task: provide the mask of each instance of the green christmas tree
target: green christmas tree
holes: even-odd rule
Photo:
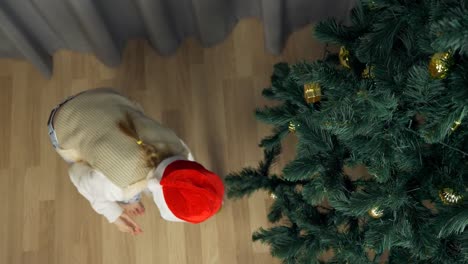
[[[257,110],[256,115],[259,120],[274,126],[274,133],[260,142],[266,156],[257,168],[246,168],[227,177],[228,195],[232,198],[240,198],[260,189],[273,193],[275,198],[268,215],[269,221],[277,224],[272,228],[258,230],[252,238],[269,244],[273,255],[290,264],[322,263],[324,252],[330,256],[329,263],[377,263],[387,261],[391,263],[468,263],[468,117],[468,0],[373,0],[360,2],[352,12],[350,25],[342,25],[332,20],[319,23],[315,29],[315,36],[322,41],[341,48],[339,54],[329,54],[323,60],[292,65],[276,64],[271,80],[271,87],[263,91],[264,97],[281,102],[276,106]],[[282,141],[289,133],[297,137],[296,157],[277,174],[271,173],[271,167],[280,153]]]

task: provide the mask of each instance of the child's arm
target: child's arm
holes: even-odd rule
[[[114,194],[117,195],[121,190],[110,182],[106,177],[99,172],[92,169],[86,162],[74,162],[69,169],[69,174],[72,181],[82,195],[88,200],[95,211],[107,218],[110,223],[114,223],[120,231],[136,235],[142,233],[142,230],[138,224],[128,215],[124,211],[115,200],[109,198]]]
[[[104,216],[111,223],[115,222],[122,214],[123,210],[116,201],[111,201],[105,196],[105,191],[109,191],[112,192],[112,188],[116,186],[108,186],[107,179],[103,177],[85,163],[81,162],[76,162],[71,165],[69,169],[69,173],[71,180],[78,190],[90,203],[93,209],[98,213]]]

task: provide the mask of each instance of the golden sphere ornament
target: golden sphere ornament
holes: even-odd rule
[[[367,79],[374,79],[375,76],[373,72],[374,68],[374,66],[372,65],[367,65],[365,69],[363,70],[362,74],[362,78]]]
[[[346,68],[351,69],[350,64],[350,54],[349,50],[348,50],[343,46],[341,46],[339,53],[339,60],[341,65]]]
[[[317,83],[306,83],[308,84],[304,84],[304,97],[307,103],[315,103],[320,101],[322,93],[321,92],[321,88],[319,84]]]
[[[463,196],[455,192],[453,189],[449,188],[444,188],[441,190],[439,190],[439,196],[442,202],[447,205],[452,205],[457,204],[461,202],[463,198]]]
[[[383,215],[383,210],[379,209],[379,207],[375,207],[371,208],[368,212],[368,213],[372,218],[377,219],[381,218]]]
[[[296,127],[298,126],[291,121],[289,124],[288,128],[290,132],[295,133],[296,131]]]
[[[461,125],[461,120],[458,120],[454,121],[454,122],[450,129],[451,129],[452,133],[453,132]]]
[[[445,79],[447,76],[450,67],[453,62],[453,59],[451,54],[447,52],[441,52],[439,53],[435,53],[431,58],[429,65],[429,71],[432,78],[437,79]]]
[[[358,96],[363,97],[367,97],[368,94],[366,90],[362,89],[360,89],[357,93]]]

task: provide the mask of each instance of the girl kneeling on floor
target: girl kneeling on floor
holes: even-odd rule
[[[89,201],[96,212],[106,217],[108,221],[115,224],[120,231],[138,234],[143,231],[132,217],[143,214],[145,210],[140,200],[142,192],[151,193],[163,219],[170,221],[200,223],[214,215],[221,207],[224,194],[224,187],[220,178],[215,174],[194,161],[189,149],[172,131],[146,116],[138,105],[111,89],[94,89],[70,97],[52,110],[48,121],[49,135],[53,145],[62,158],[70,164],[69,173],[71,180],[81,194]]]

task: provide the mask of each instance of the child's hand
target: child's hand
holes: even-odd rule
[[[124,210],[127,215],[134,217],[143,215],[145,212],[145,208],[142,202],[135,202],[137,203],[125,204],[120,203],[120,205]]]
[[[139,225],[128,215],[126,213],[122,213],[122,214],[114,223],[120,231],[126,233],[130,233],[133,235],[137,235],[142,233],[143,232]]]

